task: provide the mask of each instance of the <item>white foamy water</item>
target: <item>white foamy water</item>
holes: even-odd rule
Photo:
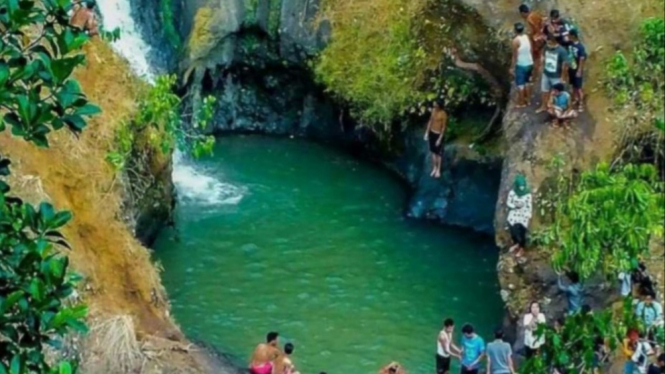
[[[239,203],[242,199],[246,192],[245,188],[223,182],[207,173],[204,169],[197,165],[193,165],[178,152],[174,153],[174,167],[172,177],[180,198],[192,200],[205,205],[234,205]]]
[[[147,43],[143,40],[131,16],[131,11],[130,0],[98,0],[97,3],[103,18],[103,26],[106,31],[111,31],[118,27],[121,31],[121,38],[117,41],[112,43],[112,48],[119,54],[127,59],[135,73],[151,83],[154,81],[154,72],[148,61],[147,55],[150,48]]]
[[[135,73],[150,83],[154,82],[155,72],[149,62],[148,55],[150,48],[147,43],[143,40],[131,15],[130,0],[98,0],[98,5],[103,16],[104,30],[111,31],[117,27],[121,30],[121,38],[112,44],[113,49],[120,55],[127,59]],[[245,193],[246,189],[223,182],[212,176],[199,166],[185,159],[177,150],[173,157],[173,168],[172,179],[181,198],[194,200],[205,205],[223,205],[239,203]]]

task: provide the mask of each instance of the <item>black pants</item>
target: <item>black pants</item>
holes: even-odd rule
[[[537,349],[533,349],[529,347],[525,347],[525,355],[527,360],[531,358],[538,353],[538,351]]]
[[[462,374],[477,374],[479,373],[479,369],[470,369],[470,370],[463,367],[462,366],[461,373]]]
[[[522,248],[526,248],[526,237],[527,231],[526,227],[518,223],[514,225],[510,225],[510,232],[512,240],[514,244],[518,244]]]
[[[436,354],[436,373],[439,374],[449,374],[450,367],[451,361],[451,357],[445,357],[441,356],[438,354]]]

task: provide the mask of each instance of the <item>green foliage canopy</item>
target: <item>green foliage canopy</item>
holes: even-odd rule
[[[69,361],[63,361],[52,368],[46,360],[43,349],[47,345],[58,347],[62,336],[71,330],[86,331],[83,319],[87,313],[87,307],[64,301],[73,294],[78,277],[68,272],[69,259],[60,252],[69,246],[59,230],[73,217],[68,211],[57,211],[47,202],[35,207],[12,195],[8,184],[0,180],[0,337],[0,373],[51,373],[70,374],[75,368]],[[85,117],[100,112],[98,107],[88,102],[77,81],[70,77],[74,69],[84,63],[85,56],[77,53],[89,37],[81,30],[70,28],[65,8],[69,2],[64,0],[44,0],[39,2],[27,0],[8,0],[0,2],[0,132],[10,125],[13,134],[42,147],[48,146],[47,136],[51,131],[66,128],[78,135],[86,126]],[[0,156],[0,178],[9,175],[10,160]]]
[[[649,242],[653,235],[662,236],[665,204],[663,196],[663,184],[658,178],[657,170],[650,164],[619,166],[613,170],[606,164],[601,164],[594,169],[583,173],[568,195],[562,197],[555,205],[554,220],[541,236],[544,245],[549,246],[553,251],[553,266],[557,269],[569,269],[578,272],[582,278],[587,278],[599,271],[609,275],[615,275],[620,271],[629,271],[633,260],[649,252]]]

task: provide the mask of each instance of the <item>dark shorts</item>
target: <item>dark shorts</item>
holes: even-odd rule
[[[583,77],[577,77],[577,70],[575,70],[569,69],[569,82],[575,90],[576,89],[581,89],[583,85]]]
[[[516,224],[509,227],[511,237],[513,244],[517,244],[524,249],[526,246],[526,237],[527,231],[526,227],[519,223]],[[524,347],[528,350],[530,348]]]
[[[461,373],[462,374],[477,374],[479,373],[479,369],[466,369],[463,367],[462,366]]]
[[[533,70],[533,65],[527,66],[519,66],[519,65],[515,67],[515,83],[517,87],[521,87],[525,85],[530,81]]]
[[[442,149],[443,141],[437,147],[436,143],[440,135],[431,131],[428,134],[428,139],[429,149],[431,153],[438,155],[440,155]]]
[[[450,372],[451,358],[449,357],[445,357],[441,356],[438,354],[436,354],[436,373],[439,374],[446,374]]]

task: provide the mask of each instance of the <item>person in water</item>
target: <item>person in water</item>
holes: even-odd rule
[[[530,9],[528,5],[524,4],[519,6],[519,13],[525,21],[528,27],[526,31],[531,43],[531,49],[534,65],[534,74],[531,75],[538,77],[542,72],[542,57],[546,39],[545,33],[543,33],[545,25],[543,16],[537,12]]]
[[[97,19],[94,9],[96,5],[95,0],[86,0],[75,2],[72,9],[72,15],[70,21],[71,25],[87,32],[89,36],[94,36],[99,34]]]
[[[266,343],[259,344],[255,349],[252,355],[249,368],[250,374],[273,374],[274,362],[280,355],[280,351],[278,345],[278,340],[279,336],[278,332],[269,332],[266,337]]]
[[[430,152],[432,156],[432,169],[430,175],[435,178],[439,178],[441,174],[443,140],[448,121],[448,116],[443,107],[443,100],[439,99],[434,103],[430,118],[428,122],[424,137],[425,140],[428,141]]]
[[[300,374],[295,368],[290,356],[291,356],[295,348],[292,343],[288,343],[284,345],[284,351],[275,361],[274,369],[273,370],[273,374]]]
[[[379,374],[406,374],[406,372],[401,364],[398,363],[393,361],[387,365],[382,368],[379,372]]]
[[[510,73],[515,79],[515,84],[518,91],[516,105],[517,108],[522,108],[530,105],[531,91],[531,76],[533,71],[534,65],[532,50],[532,45],[530,39],[525,33],[525,26],[521,22],[514,25],[515,36],[512,42],[512,59]]]
[[[509,250],[510,253],[515,252],[517,257],[521,256],[526,246],[526,240],[529,223],[532,216],[532,197],[525,176],[519,173],[515,178],[513,188],[509,193],[506,204],[509,210],[507,219],[513,244]]]
[[[451,361],[452,357],[460,358],[460,349],[453,343],[454,322],[451,318],[447,318],[444,322],[444,326],[437,338],[436,370],[436,374],[448,374],[450,371]]]
[[[480,364],[485,355],[485,343],[483,339],[475,333],[474,326],[467,324],[463,326],[462,331],[463,335],[461,343],[461,362],[462,366],[461,370],[461,374],[479,374]]]

